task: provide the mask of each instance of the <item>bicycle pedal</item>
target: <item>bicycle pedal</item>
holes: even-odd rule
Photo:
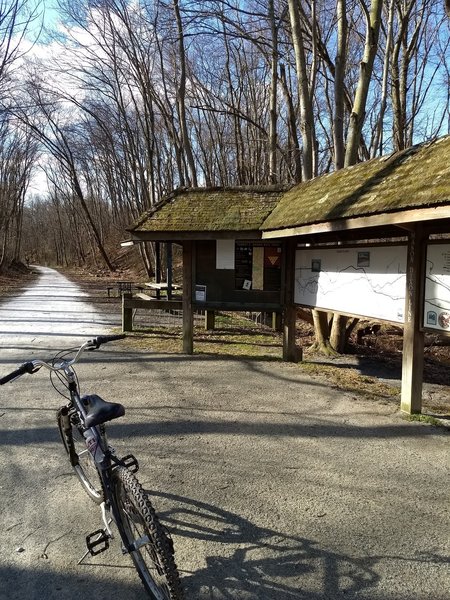
[[[89,553],[93,556],[97,555],[105,551],[109,548],[109,541],[110,537],[105,530],[99,529],[90,534],[86,538],[86,545]]]
[[[131,454],[129,454],[122,458],[121,462],[127,469],[133,473],[137,472],[139,468],[139,465],[137,459]]]

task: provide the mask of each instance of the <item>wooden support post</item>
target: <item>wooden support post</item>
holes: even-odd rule
[[[187,354],[193,354],[193,308],[192,304],[193,286],[193,245],[192,241],[185,241],[183,244],[183,292],[182,296],[183,314],[183,352]]]
[[[126,306],[125,299],[131,297],[131,294],[123,293],[122,296],[122,332],[131,332],[133,329],[133,309]]]
[[[159,242],[155,242],[155,283],[160,283],[161,281],[161,243]],[[157,289],[155,293],[156,298],[159,299],[161,298],[160,290]]]
[[[215,328],[215,311],[213,310],[206,310],[205,313],[205,329],[208,330],[214,330]]]
[[[422,225],[417,223],[409,234],[407,262],[405,309],[403,345],[401,404],[401,410],[410,414],[421,412],[422,402],[423,368],[424,358],[424,334],[421,330],[422,323],[424,278],[425,274],[425,238]]]
[[[168,242],[166,244],[166,271],[167,293],[167,299],[170,300],[172,299],[172,286],[173,282],[172,280],[173,260],[172,243]]]
[[[281,313],[273,312],[272,313],[272,329],[273,329],[278,332],[282,331],[282,317]]]
[[[286,253],[285,262],[285,276],[284,280],[285,288],[283,314],[283,360],[289,362],[298,362],[299,358],[299,353],[296,348],[296,308],[294,302],[295,261],[296,247],[296,241],[294,237],[286,241],[284,248]]]
[[[161,243],[157,241],[156,243],[155,241],[155,281],[156,283],[160,283],[161,279]]]

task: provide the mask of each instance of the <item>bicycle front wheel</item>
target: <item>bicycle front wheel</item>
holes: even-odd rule
[[[101,478],[93,458],[86,446],[85,440],[81,430],[74,421],[75,416],[66,413],[65,407],[58,411],[57,416],[58,427],[64,447],[69,457],[72,466],[83,488],[91,499],[99,505],[104,499],[104,493]]]
[[[114,497],[117,508],[117,525],[125,548],[132,558],[135,567],[149,595],[152,600],[182,600],[183,596],[182,589],[177,568],[175,563],[173,545],[172,541],[161,524],[147,495],[133,474],[124,467],[118,467],[113,472],[112,484]]]

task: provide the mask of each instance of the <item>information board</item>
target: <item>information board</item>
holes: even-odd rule
[[[445,331],[450,331],[450,244],[429,244],[427,250],[425,290],[424,317],[424,327]]]
[[[323,249],[299,249],[296,253],[295,284],[294,300],[297,304],[355,315],[402,323],[404,319],[404,313],[406,282],[406,268],[407,250],[406,245]]]
[[[235,240],[233,239],[230,240],[226,239],[223,240],[219,239],[216,242],[216,269],[219,270],[225,269],[230,270],[234,270],[235,266]]]

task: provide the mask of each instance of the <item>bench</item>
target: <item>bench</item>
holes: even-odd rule
[[[156,299],[160,299],[162,290],[163,291],[169,292],[169,284],[166,282],[145,282],[144,286],[155,292]],[[170,291],[175,291],[180,289],[180,285],[172,284],[170,286]]]
[[[150,296],[147,294],[143,292],[139,292],[135,294],[134,297],[137,298],[148,301],[153,301],[157,299],[153,296]]]

